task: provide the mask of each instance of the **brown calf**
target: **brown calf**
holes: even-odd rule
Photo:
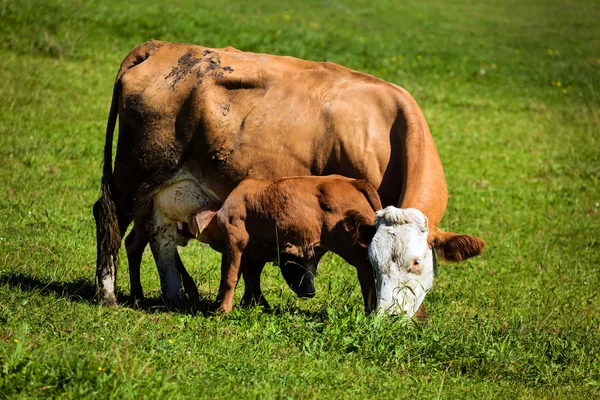
[[[263,258],[267,256],[276,259],[278,251],[287,256],[297,257],[304,266],[314,264],[325,251],[333,251],[357,269],[366,311],[372,311],[376,306],[374,273],[367,254],[368,243],[374,232],[375,212],[382,208],[376,189],[365,180],[357,180],[335,175],[322,177],[294,177],[271,181],[246,179],[233,190],[219,211],[200,211],[190,218],[190,230],[195,234],[201,234],[215,248],[223,247],[221,281],[218,299],[221,303],[220,310],[226,313],[232,309],[235,289],[242,271],[241,264],[250,265],[247,261],[257,257]],[[246,293],[252,293],[260,284],[261,271],[243,271],[246,284]]]

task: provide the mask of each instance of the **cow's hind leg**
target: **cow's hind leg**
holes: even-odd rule
[[[149,238],[146,232],[146,228],[141,221],[136,221],[135,225],[125,241],[127,251],[129,266],[130,286],[132,301],[140,301],[144,299],[143,290],[141,285],[140,274],[141,261],[145,247],[149,242]],[[194,281],[187,271],[180,259],[176,249],[177,253],[173,263],[181,279],[187,297],[192,300],[197,300],[199,296],[198,290]],[[161,275],[161,287],[169,286],[168,282],[163,282],[163,275]],[[167,236],[174,236],[171,231]],[[155,247],[161,247],[158,243]],[[164,266],[164,262],[159,263]],[[156,264],[159,265],[158,259]],[[172,249],[168,251],[172,252]]]
[[[117,305],[116,292],[116,286],[118,259],[118,254],[122,239],[128,226],[133,219],[128,211],[130,210],[130,203],[118,201],[112,197],[111,192],[106,185],[103,184],[101,196],[93,207],[93,213],[96,223],[97,245],[97,258],[96,281],[98,299],[100,303],[109,306]]]
[[[188,299],[195,301],[201,299],[196,285],[193,279],[189,274],[182,262],[176,263],[177,270],[180,275],[185,293]]]
[[[140,273],[141,262],[144,250],[149,241],[144,227],[138,223],[136,223],[125,240],[125,244],[127,253],[129,270],[131,298],[132,302],[143,301],[144,298],[143,291],[141,284]]]
[[[160,279],[163,297],[167,302],[176,303],[182,301],[182,283],[179,271],[184,268],[178,253],[176,238],[176,230],[169,223],[155,223],[148,227],[148,236],[152,252],[157,265]]]

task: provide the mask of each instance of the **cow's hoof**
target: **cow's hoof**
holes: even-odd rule
[[[129,301],[129,303],[132,307],[137,308],[142,308],[145,300],[143,296],[142,297],[136,296],[130,296]]]
[[[196,290],[189,293],[186,292],[186,296],[189,302],[190,301],[192,303],[197,303],[202,301],[203,299],[203,297],[199,294],[198,290]]]
[[[224,304],[222,302],[218,309],[218,313],[220,313],[224,314],[228,313],[232,310],[233,306],[232,304]]]
[[[108,294],[105,293],[100,295],[98,300],[98,304],[103,306],[106,307],[115,307],[117,304],[117,300],[115,294],[112,293]]]
[[[163,295],[162,299],[166,308],[169,310],[180,310],[184,308],[185,307],[185,303],[184,299],[180,298],[173,298],[175,299],[165,298]]]

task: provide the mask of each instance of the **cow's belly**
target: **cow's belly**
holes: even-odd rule
[[[174,183],[163,189],[154,196],[154,205],[156,213],[173,222],[187,223],[188,217],[200,208],[214,204],[209,195],[195,182],[191,180],[182,180]]]

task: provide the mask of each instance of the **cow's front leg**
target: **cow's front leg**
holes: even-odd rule
[[[260,305],[268,308],[269,305],[262,292],[260,284],[261,282],[260,278],[264,267],[264,261],[243,260],[242,270],[245,286],[245,291],[241,303],[242,307],[248,307],[254,305]]]

